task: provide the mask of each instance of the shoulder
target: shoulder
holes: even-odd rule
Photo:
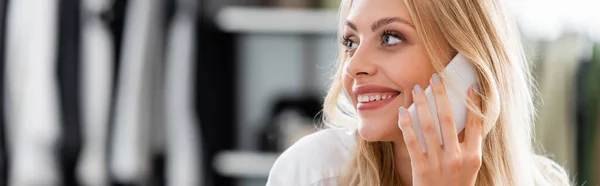
[[[325,129],[304,137],[294,144],[281,154],[271,169],[269,176],[267,185],[310,185],[316,182],[338,176],[339,173],[350,158],[355,141],[354,133],[348,130],[342,129]]]

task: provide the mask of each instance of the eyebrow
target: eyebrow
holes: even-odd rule
[[[358,31],[358,30],[355,24],[351,22],[348,20],[347,19],[344,23],[344,25],[345,25],[356,31]]]
[[[373,23],[371,27],[372,31],[374,31],[380,28],[381,27],[394,22],[402,23],[414,28],[414,25],[411,23],[401,18],[397,17],[388,17],[380,19]]]
[[[382,27],[383,26],[396,22],[400,23],[405,24],[413,28],[414,28],[414,25],[411,23],[399,17],[387,17],[378,20],[373,23],[371,27],[372,31],[374,31]],[[353,23],[348,20],[346,20],[344,24],[352,29],[356,31],[358,31],[357,26]]]

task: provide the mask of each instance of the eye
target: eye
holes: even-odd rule
[[[383,45],[392,46],[400,43],[405,42],[404,38],[398,34],[394,33],[392,33],[387,31],[383,33],[382,39],[382,43]]]
[[[357,43],[346,37],[344,37],[343,40],[342,44],[346,47],[346,52],[350,52],[353,51],[358,48],[358,43]]]
[[[351,51],[356,49],[357,47],[358,49],[358,44],[353,42],[353,41],[350,40],[347,44],[346,47],[349,49],[347,50],[351,50]]]

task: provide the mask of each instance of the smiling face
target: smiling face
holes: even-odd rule
[[[398,107],[403,106],[407,109],[412,103],[412,97],[411,92],[417,83],[424,89],[427,87],[430,77],[435,71],[428,57],[423,44],[418,36],[406,6],[401,0],[354,0],[344,26],[342,44],[346,47],[344,66],[345,73],[342,78],[344,88],[357,111],[360,118],[358,130],[362,138],[368,141],[390,141],[401,138],[401,132],[397,126],[398,116]]]

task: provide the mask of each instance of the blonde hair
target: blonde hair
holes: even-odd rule
[[[484,136],[482,160],[483,162],[477,178],[476,185],[571,185],[568,176],[562,168],[546,158],[535,154],[532,144],[532,131],[534,114],[533,97],[533,81],[529,73],[529,65],[525,57],[518,34],[513,22],[509,20],[500,0],[404,0],[419,36],[423,43],[428,56],[437,72],[443,69],[444,54],[453,54],[459,52],[472,62],[478,71],[480,90],[483,99],[481,116],[484,116]],[[341,185],[362,185],[375,186],[400,185],[400,180],[395,168],[392,142],[368,142],[357,136],[357,145],[353,156],[339,180]],[[323,112],[325,124],[334,127],[357,128],[357,117],[353,107],[348,98],[344,94],[342,82],[344,54],[344,48],[340,45],[340,57],[331,87],[325,99]],[[339,34],[342,28],[353,0],[341,0]]]

